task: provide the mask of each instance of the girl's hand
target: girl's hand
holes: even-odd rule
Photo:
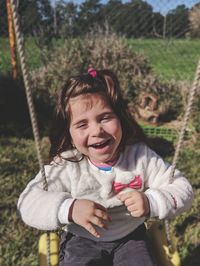
[[[84,199],[79,199],[74,202],[74,203],[72,207],[71,216],[73,222],[83,227],[94,236],[96,237],[100,237],[100,236],[95,229],[93,225],[95,225],[101,228],[107,229],[107,228],[106,224],[102,221],[111,221],[111,217],[108,214],[106,208],[105,208],[101,205],[90,200]]]
[[[140,217],[149,215],[150,210],[149,201],[145,193],[134,190],[133,191],[122,193],[117,196],[119,200],[121,200],[127,208],[127,209],[131,214],[134,217]]]

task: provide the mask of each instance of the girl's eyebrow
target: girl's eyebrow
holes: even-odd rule
[[[102,113],[101,113],[97,116],[97,120],[98,119],[106,115],[114,115],[116,114],[112,111],[107,111]],[[81,119],[76,121],[73,123],[72,122],[72,126],[75,126],[82,123],[86,123],[88,120],[86,117],[85,119]]]
[[[109,115],[112,114],[110,115],[116,114],[112,111],[107,111],[105,112],[104,112],[98,115],[97,117],[100,117],[105,115]]]
[[[72,126],[74,126],[82,123],[86,123],[87,121],[87,119],[83,119],[76,121],[73,123],[72,122]]]

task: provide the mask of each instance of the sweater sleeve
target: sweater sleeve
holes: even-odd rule
[[[149,200],[150,206],[150,217],[158,217],[159,219],[170,218],[178,215],[190,208],[193,200],[193,191],[191,186],[187,179],[185,178],[179,170],[175,170],[174,179],[170,182],[169,178],[170,176],[172,166],[167,163],[159,156],[153,151],[147,147],[145,147],[146,151],[145,158],[145,187],[147,187],[145,193]]]
[[[70,208],[75,200],[74,198],[67,198],[69,199],[65,199],[61,205],[59,209],[58,216],[59,222],[64,225],[68,224],[70,223],[69,218],[69,212]]]
[[[21,194],[18,201],[17,207],[21,217],[24,222],[28,225],[32,227],[36,228],[40,230],[55,230],[60,226],[60,222],[58,218],[58,212],[61,205],[66,199],[71,198],[70,191],[70,181],[67,175],[65,167],[54,166],[56,165],[51,165],[49,166],[45,166],[45,170],[47,178],[48,186],[48,191],[43,190],[43,179],[40,171],[35,178],[29,182],[25,189]]]

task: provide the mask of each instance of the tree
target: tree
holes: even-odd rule
[[[6,1],[4,0],[0,0],[0,26],[1,24],[0,29],[0,36],[3,37],[1,36],[6,36],[7,38],[8,34],[8,21],[7,14],[6,5]]]
[[[189,12],[189,16],[190,30],[191,36],[198,37],[200,37],[200,4],[196,4]]]
[[[62,0],[60,1],[58,1],[55,8],[56,8],[57,25],[58,31],[58,36],[61,37],[73,37],[75,36],[77,31],[76,24],[78,14],[77,7],[73,2],[66,2]]]
[[[141,0],[132,0],[131,2],[127,3],[124,4],[120,17],[121,21],[120,32],[125,34],[128,37],[142,37],[149,36],[152,34],[153,30],[153,11],[151,5]]]
[[[112,30],[116,32],[120,32],[120,27],[122,22],[121,17],[122,12],[123,8],[124,5],[122,4],[121,0],[109,0],[107,4],[103,6],[102,10],[101,11],[101,15],[104,19],[112,29]]]
[[[102,5],[100,2],[100,0],[87,0],[80,5],[80,10],[78,16],[77,25],[79,30],[79,34],[82,35],[86,33],[93,27],[96,25],[100,25],[102,24],[101,15],[100,17]]]
[[[176,7],[176,9],[170,11],[167,15],[166,36],[171,37],[176,37],[180,38],[181,37],[185,37],[185,36],[189,29],[189,24],[188,13],[189,9],[184,5],[180,5]]]
[[[155,12],[154,14],[153,12],[152,21],[153,25],[152,26],[152,36],[155,37],[161,37],[163,34],[163,14],[162,16],[159,12]]]
[[[19,8],[18,8],[21,21],[22,31],[23,29],[24,34],[28,34],[37,36],[40,35],[44,35],[44,31],[52,32],[53,22],[53,14],[51,5],[49,0],[23,0],[19,1]]]

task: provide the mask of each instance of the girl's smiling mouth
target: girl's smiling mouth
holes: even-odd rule
[[[111,141],[109,138],[108,140],[97,143],[95,143],[88,146],[96,149],[101,149],[109,145]]]

